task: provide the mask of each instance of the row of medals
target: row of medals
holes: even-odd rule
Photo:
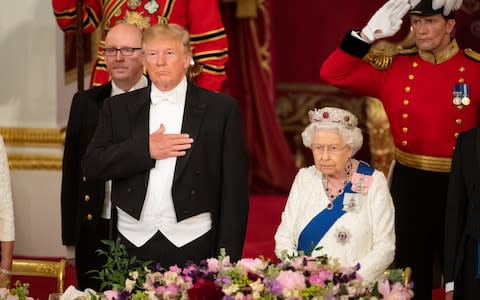
[[[150,13],[151,14],[152,14],[156,13],[159,7],[160,7],[156,0],[148,0],[144,5],[144,9]],[[142,0],[127,0],[127,5],[129,9],[134,10],[141,6]]]
[[[469,97],[468,96],[468,84],[464,83],[460,84],[455,84],[453,88],[453,104],[456,106],[467,106],[469,105],[471,101]]]

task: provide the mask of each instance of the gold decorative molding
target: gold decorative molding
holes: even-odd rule
[[[62,170],[62,155],[52,155],[30,154],[8,154],[9,169],[24,170],[28,169],[31,170]]]
[[[61,170],[63,158],[61,154],[44,154],[46,148],[54,148],[57,152],[59,149],[63,150],[65,139],[65,130],[53,128],[24,128],[2,127],[0,133],[6,145],[21,148],[21,151],[14,151],[11,149],[7,149],[7,153],[10,169],[55,170]],[[37,148],[37,153],[32,153],[32,151],[24,152],[28,148]],[[42,147],[39,151],[38,147]]]
[[[65,131],[61,129],[47,128],[22,128],[4,127],[0,129],[0,134],[3,138],[6,145],[14,145],[19,146],[23,145],[46,146],[61,146],[63,147],[65,139]]]
[[[375,168],[381,170],[387,177],[391,163],[394,158],[394,145],[393,138],[391,134],[390,125],[382,103],[379,99],[368,97],[366,104],[366,109],[367,119],[366,126],[368,130],[368,134],[370,139],[370,145],[371,163]]]

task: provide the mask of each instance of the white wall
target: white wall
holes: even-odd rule
[[[71,100],[76,88],[76,83],[64,86],[63,34],[55,22],[50,0],[19,0],[17,1],[2,1],[0,12],[0,64],[2,68],[0,75],[0,127],[54,128],[58,129],[66,126]],[[60,226],[60,192],[61,170],[38,170],[33,168],[29,170],[11,170],[16,222],[16,241],[14,253],[18,255],[49,256],[65,256],[65,248],[61,245]],[[6,150],[10,153],[54,154],[61,157],[63,148],[57,146],[46,147],[24,146],[10,146]]]

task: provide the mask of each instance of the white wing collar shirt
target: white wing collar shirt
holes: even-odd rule
[[[202,213],[177,223],[171,192],[176,161],[176,157],[157,160],[154,168],[150,170],[149,179],[146,196],[141,215],[138,221],[118,208],[118,231],[131,242],[138,247],[143,245],[159,231],[171,242],[176,246],[180,247],[207,233],[211,228],[211,218],[210,213]],[[149,126],[149,132],[153,133],[163,124],[165,128],[165,133],[181,133],[187,86],[187,81],[185,77],[180,84],[172,90],[165,92],[160,91],[152,83]]]

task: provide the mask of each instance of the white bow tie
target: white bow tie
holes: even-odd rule
[[[175,95],[175,91],[173,90],[166,92],[161,92],[157,90],[153,89],[152,88],[151,95],[151,103],[155,105],[160,103],[163,101],[167,101],[171,103],[176,103]]]

